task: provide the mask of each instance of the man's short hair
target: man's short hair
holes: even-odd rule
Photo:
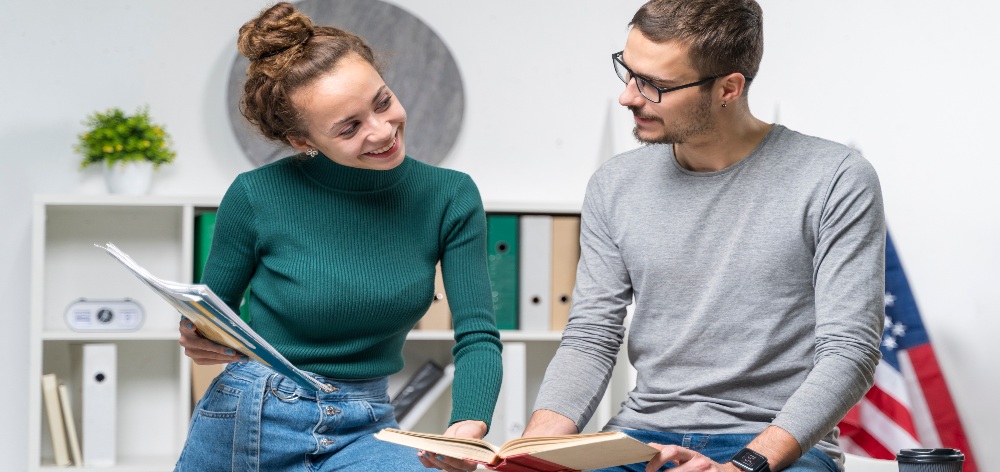
[[[691,64],[702,77],[739,72],[748,77],[756,77],[763,52],[763,20],[761,7],[753,0],[650,0],[637,11],[629,25],[637,29],[649,40],[659,43],[676,40],[688,45]]]

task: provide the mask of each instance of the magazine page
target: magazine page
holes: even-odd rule
[[[207,338],[219,343],[233,348],[266,365],[305,388],[313,388],[323,391],[330,391],[331,387],[320,382],[294,366],[255,332],[226,304],[205,284],[186,284],[159,279],[140,266],[129,256],[110,242],[105,246],[96,246],[104,250],[196,326],[199,332]]]

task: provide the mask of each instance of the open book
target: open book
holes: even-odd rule
[[[479,463],[492,470],[518,472],[564,472],[595,469],[648,461],[658,453],[657,449],[632,438],[621,432],[607,432],[574,435],[520,438],[512,440],[498,447],[481,440],[451,437],[386,428],[377,433],[375,437],[381,440]]]
[[[322,383],[297,368],[293,365],[254,331],[226,304],[205,284],[186,284],[159,279],[137,264],[132,259],[113,244],[109,242],[106,247],[96,246],[103,249],[176,309],[186,318],[193,323],[200,333],[207,338],[241,352],[288,378],[304,388],[314,388],[325,392],[332,391],[332,387]]]

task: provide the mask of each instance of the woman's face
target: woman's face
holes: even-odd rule
[[[377,71],[366,61],[359,56],[352,54],[340,60],[332,73],[326,74],[291,94],[292,102],[302,117],[307,129],[307,137],[289,137],[290,144],[298,150],[317,149],[336,163],[346,166],[378,170],[389,170],[402,163],[405,156],[404,141],[405,111]]]

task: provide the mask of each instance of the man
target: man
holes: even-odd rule
[[[648,145],[612,158],[590,179],[582,211],[581,252],[571,318],[558,351],[549,367],[525,435],[575,434],[589,421],[606,388],[625,330],[626,305],[636,303],[629,333],[629,356],[638,373],[636,386],[606,429],[621,430],[662,450],[649,463],[608,470],[655,470],[669,462],[680,470],[770,471],[782,469],[835,471],[843,465],[835,425],[872,385],[883,321],[885,224],[879,183],[872,166],[851,148],[760,121],[749,110],[746,93],[762,59],[762,11],[753,0],[652,0],[635,13],[624,49],[611,59],[625,87],[618,101],[635,115],[635,137]]]

